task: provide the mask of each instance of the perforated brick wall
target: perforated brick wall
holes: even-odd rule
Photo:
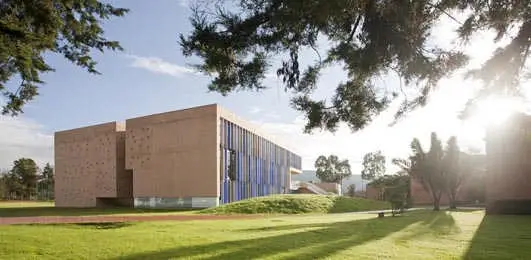
[[[117,197],[117,173],[120,168],[118,161],[117,151],[120,149],[120,140],[122,133],[118,132],[124,128],[115,122],[58,132],[55,133],[55,204],[59,207],[91,207],[96,206],[96,197]]]

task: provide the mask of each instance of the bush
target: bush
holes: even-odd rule
[[[325,195],[291,194],[292,195],[278,195],[254,198],[231,203],[213,208],[202,210],[201,213],[214,214],[293,214],[316,213],[336,213],[375,210],[386,209],[390,209],[390,204],[386,202],[370,200],[362,198],[353,198],[337,196]]]

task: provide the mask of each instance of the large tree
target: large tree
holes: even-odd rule
[[[423,187],[432,197],[434,210],[438,211],[440,208],[440,201],[441,197],[445,191],[446,185],[444,175],[443,163],[444,151],[441,142],[436,133],[431,133],[430,143],[431,145],[430,149],[426,152],[422,147],[419,140],[416,137],[411,144],[412,154],[410,157],[410,166],[409,173],[413,179],[419,181]]]
[[[38,86],[44,82],[40,78],[41,73],[52,71],[54,70],[44,59],[45,54],[51,52],[59,54],[76,65],[81,67],[91,73],[98,73],[95,62],[91,55],[96,51],[102,52],[107,49],[114,50],[121,50],[122,48],[117,41],[110,41],[104,37],[104,31],[101,26],[102,21],[115,16],[122,16],[129,10],[114,7],[110,4],[95,0],[2,0],[0,4],[0,93],[6,97],[7,101],[2,108],[2,113],[16,115],[23,112],[23,106],[38,94]],[[20,85],[13,87],[8,87],[7,82],[11,79],[20,79]]]
[[[281,0],[234,0],[230,1],[197,1],[204,3],[194,6],[191,18],[192,32],[186,35],[180,34],[180,45],[185,56],[198,56],[201,60],[196,68],[214,77],[208,88],[224,95],[237,90],[264,90],[263,82],[270,67],[276,65],[276,74],[284,80],[286,90],[293,92],[292,107],[305,113],[307,120],[305,131],[322,128],[334,131],[340,122],[345,122],[354,130],[364,127],[399,93],[414,92],[414,96],[407,97],[396,115],[399,116],[427,102],[429,95],[440,80],[466,65],[469,58],[461,51],[470,44],[469,39],[481,32],[488,30],[496,32],[494,39],[484,39],[497,42],[508,39],[508,43],[496,50],[480,68],[470,68],[471,75],[485,83],[478,97],[493,94],[518,94],[520,90],[518,86],[528,67],[526,62],[531,44],[531,6],[528,1],[444,0],[400,1],[336,0],[311,0],[303,1]],[[318,86],[318,79],[328,65],[342,65],[349,76],[337,86],[334,96],[325,99],[317,99],[312,94]],[[455,39],[448,38],[446,42],[435,42],[431,36],[435,27],[444,18],[458,25],[457,38],[462,44],[458,46],[451,44]],[[395,71],[405,85],[388,90],[376,87],[375,78]],[[314,63],[304,64],[301,60],[305,52]],[[325,46],[318,46],[318,42],[326,42]]]
[[[371,152],[364,155],[362,164],[363,168],[361,174],[362,179],[371,181],[380,177],[384,175],[386,170],[386,160],[384,156],[380,150],[375,152]]]
[[[14,161],[13,166],[11,170],[8,175],[9,179],[10,191],[15,194],[20,198],[24,198],[28,199],[35,194],[38,177],[38,173],[39,169],[37,165],[33,159],[27,158],[21,158]]]
[[[339,160],[338,156],[334,155],[326,156],[321,155],[317,159],[315,163],[316,172],[316,176],[320,181],[324,182],[328,182],[342,184],[343,179],[350,177],[352,174],[350,165],[347,159],[343,160]]]

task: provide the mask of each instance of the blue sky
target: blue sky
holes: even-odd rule
[[[464,146],[481,149],[481,131],[476,126],[464,125],[455,118],[456,113],[465,101],[471,90],[462,91],[464,86],[470,86],[475,83],[465,83],[459,78],[447,79],[428,107],[415,112],[392,129],[386,125],[391,121],[392,110],[387,111],[370,126],[362,131],[353,133],[344,126],[334,135],[329,133],[301,134],[304,122],[299,113],[289,107],[289,96],[284,93],[282,84],[274,77],[265,80],[269,89],[263,92],[240,92],[224,97],[216,93],[207,93],[208,78],[194,73],[186,66],[194,59],[185,59],[181,54],[178,38],[179,33],[190,31],[188,19],[190,13],[185,0],[168,0],[148,1],[133,0],[129,1],[111,1],[117,6],[129,8],[131,12],[124,17],[113,19],[103,24],[107,37],[121,42],[125,52],[108,52],[95,55],[101,75],[90,74],[55,55],[48,55],[47,60],[57,71],[42,76],[46,83],[39,91],[40,95],[26,107],[23,115],[16,118],[0,117],[0,168],[7,168],[13,160],[23,156],[33,157],[40,163],[53,160],[53,132],[107,121],[122,121],[128,118],[213,103],[218,103],[256,124],[292,147],[303,156],[303,168],[312,169],[313,162],[318,155],[334,153],[351,161],[356,174],[360,169],[359,162],[364,153],[380,149],[390,157],[405,156],[408,151],[408,145],[412,137],[428,138],[431,130],[439,131],[443,137],[459,132],[464,138]],[[327,70],[320,81],[316,96],[327,96],[345,76],[341,69],[336,67]],[[446,20],[437,36],[442,40],[452,33],[452,28]],[[399,82],[391,77],[383,77],[380,83],[382,87],[396,87]],[[481,54],[485,49],[471,51]]]

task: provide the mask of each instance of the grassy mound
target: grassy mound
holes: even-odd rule
[[[213,208],[202,210],[201,213],[212,214],[292,214],[315,213],[334,213],[351,212],[385,209],[389,209],[390,205],[386,202],[370,200],[362,198],[353,198],[336,196],[328,195],[330,196],[318,195],[295,194],[293,195],[279,195],[253,198],[232,203]]]

